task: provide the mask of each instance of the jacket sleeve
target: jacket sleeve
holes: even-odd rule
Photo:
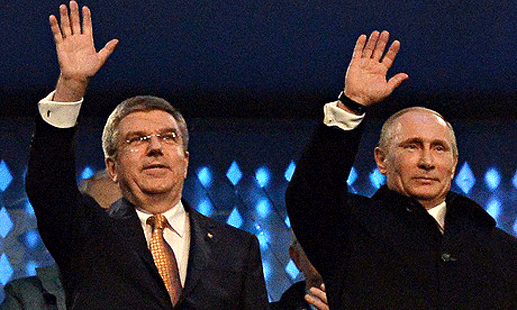
[[[62,129],[54,127],[48,124],[39,117],[36,122],[36,129],[32,140],[26,179],[26,191],[30,202],[35,212],[39,231],[43,241],[57,263],[61,265],[69,260],[71,253],[76,253],[80,245],[78,236],[88,222],[85,214],[90,208],[85,207],[85,197],[79,193],[76,182],[74,144],[75,128]]]
[[[353,164],[359,146],[363,125],[348,131],[320,124],[303,152],[286,192],[286,206],[293,230],[311,262],[324,277],[327,271],[342,265],[343,256],[338,255],[345,252],[347,236],[347,224],[350,207],[347,202],[347,178]]]

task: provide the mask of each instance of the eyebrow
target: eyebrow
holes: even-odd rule
[[[142,130],[136,130],[134,131],[130,131],[125,135],[126,137],[130,136],[139,135],[149,135],[149,133]],[[178,134],[178,130],[174,128],[166,128],[161,130],[160,131],[159,129],[158,134],[170,133],[174,132],[174,133]]]

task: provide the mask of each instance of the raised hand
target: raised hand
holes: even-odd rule
[[[81,24],[78,2],[70,1],[70,13],[65,4],[60,5],[60,23],[54,15],[49,16],[49,20],[56,46],[57,54],[61,72],[56,88],[56,92],[54,96],[54,101],[77,101],[83,97],[89,80],[94,76],[113,52],[119,40],[114,39],[110,41],[97,53],[94,45],[91,12],[87,6],[82,8],[82,15],[83,19]]]
[[[306,294],[305,297],[306,301],[313,305],[316,309],[321,310],[329,310],[328,302],[326,293],[325,286],[324,284],[321,284],[320,288],[312,287],[310,289],[309,294]]]
[[[394,41],[385,54],[384,51],[387,45],[389,38],[389,34],[386,30],[381,33],[374,31],[367,40],[366,35],[361,35],[358,39],[355,46],[352,58],[347,70],[345,77],[345,88],[344,92],[346,96],[354,101],[363,105],[368,106],[381,101],[391,94],[395,88],[410,76],[404,73],[399,73],[387,80],[387,73],[393,63],[400,48],[400,41]]]

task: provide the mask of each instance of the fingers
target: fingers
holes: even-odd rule
[[[49,21],[52,33],[53,33],[54,39],[56,44],[59,44],[63,42],[63,36],[56,17],[54,15],[50,15],[49,17]]]
[[[83,26],[82,28],[83,34],[91,36],[93,36],[93,29],[91,16],[91,12],[89,8],[85,6],[82,8],[83,20]]]
[[[379,32],[377,31],[373,31],[370,35],[362,54],[363,58],[371,58],[373,54],[373,51],[377,43],[377,41],[379,37]]]
[[[352,59],[360,59],[362,56],[364,47],[366,43],[367,38],[366,35],[363,34],[359,36],[356,42],[356,44],[353,51]]]
[[[69,5],[70,7],[70,17],[72,32],[72,34],[81,34],[81,28],[79,12],[79,7],[76,1],[70,1]]]
[[[60,24],[62,32],[63,37],[67,37],[71,35],[72,35],[72,30],[70,26],[70,20],[68,14],[68,10],[66,5],[62,4],[59,8],[60,8]]]
[[[384,51],[389,39],[389,32],[387,31],[382,31],[376,43],[373,53],[372,58],[375,60],[380,60],[384,52]]]
[[[395,40],[391,45],[388,51],[385,55],[382,61],[383,64],[388,68],[390,68],[392,65],[395,59],[397,54],[400,49],[400,42],[397,40]]]

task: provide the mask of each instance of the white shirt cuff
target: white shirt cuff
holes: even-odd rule
[[[39,112],[42,117],[46,122],[55,127],[60,128],[66,128],[75,127],[79,113],[83,99],[79,101],[73,102],[59,102],[53,101],[53,98],[55,91],[53,91],[38,103]]]
[[[325,104],[324,109],[324,124],[328,126],[335,126],[347,131],[356,128],[361,122],[364,118],[365,114],[361,115],[358,115],[345,111],[337,106],[337,101]]]

